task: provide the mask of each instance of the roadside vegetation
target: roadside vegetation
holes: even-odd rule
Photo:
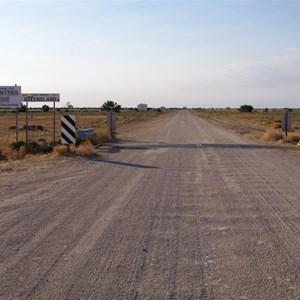
[[[0,110],[0,160],[20,159],[29,156],[40,154],[46,154],[55,156],[62,155],[93,155],[96,153],[94,149],[95,145],[101,145],[112,141],[117,138],[117,134],[119,129],[129,124],[137,124],[140,122],[150,120],[162,114],[168,113],[167,111],[155,110],[150,110],[146,112],[140,112],[133,108],[121,109],[117,103],[107,101],[104,105],[107,109],[85,108],[75,108],[71,105],[56,110],[55,135],[55,144],[53,141],[53,112],[52,108],[29,109],[28,122],[28,146],[25,145],[26,117],[23,111],[18,113],[18,142],[16,142],[16,116],[14,110]],[[284,109],[255,109],[250,105],[243,105],[238,109],[195,109],[191,111],[196,115],[205,118],[217,123],[225,128],[233,130],[237,133],[255,141],[286,143],[298,143],[300,139],[300,109],[291,109],[292,125],[292,132],[289,132],[287,138],[281,128],[281,120]],[[76,116],[76,126],[78,130],[83,129],[94,128],[95,135],[82,140],[78,138],[76,140],[76,145],[72,145],[68,154],[66,145],[60,145],[60,120],[62,114],[71,114]],[[117,112],[117,131],[112,135],[107,129],[107,111],[110,107]]]
[[[285,137],[285,133],[281,130],[281,121],[283,113],[287,109],[270,109],[266,108],[262,109],[253,109],[251,105],[244,105],[237,109],[232,109],[228,107],[227,109],[196,109],[193,111],[195,115],[211,120],[219,124],[223,127],[232,130],[241,135],[245,135],[248,138],[256,141],[286,143],[297,143],[300,139],[300,109],[290,109],[292,121],[292,131],[288,133],[288,137]]]
[[[26,135],[26,115],[24,111],[18,113],[18,142],[16,142],[16,116],[14,110],[0,110],[0,160],[20,159],[29,156],[40,154],[47,154],[55,156],[64,155],[78,155],[83,156],[96,154],[94,147],[105,143],[114,141],[117,137],[118,129],[127,124],[136,123],[154,118],[164,113],[156,110],[151,110],[147,112],[138,112],[133,108],[120,110],[117,114],[117,131],[112,135],[107,129],[107,112],[100,109],[92,108],[75,108],[70,105],[68,107],[56,109],[55,118],[55,144],[53,141],[53,109],[43,107],[39,109],[30,109],[28,116],[28,146],[25,145]],[[60,144],[60,121],[63,114],[75,115],[76,119],[76,127],[78,130],[92,128],[94,129],[95,135],[86,138],[82,140],[79,138],[76,139],[76,145],[71,145],[70,152],[67,152],[67,147]],[[117,107],[116,112],[120,108],[116,103],[112,105]]]

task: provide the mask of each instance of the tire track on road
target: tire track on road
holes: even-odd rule
[[[244,251],[249,253],[248,257],[255,256],[262,264],[260,265],[252,263],[252,268],[258,268],[256,273],[260,274],[261,282],[253,282],[253,279],[248,277],[247,284],[252,281],[256,286],[257,293],[259,293],[259,286],[263,283],[266,287],[261,287],[264,291],[264,297],[268,299],[280,299],[279,295],[283,296],[298,297],[299,293],[295,288],[299,283],[298,279],[292,274],[297,274],[299,270],[299,217],[296,224],[292,224],[290,220],[283,218],[284,212],[280,207],[287,209],[286,205],[290,202],[281,196],[281,193],[274,193],[270,184],[271,178],[267,180],[259,174],[253,165],[249,155],[246,155],[247,151],[237,150],[228,151],[219,149],[221,150],[212,153],[211,159],[214,169],[219,168],[223,178],[227,177],[231,178],[235,185],[241,187],[237,190],[233,188],[233,193],[230,197],[230,192],[225,193],[222,197],[226,198],[239,196],[240,200],[236,199],[237,203],[244,201],[240,207],[245,207],[246,210],[237,209],[236,205],[234,210],[241,216],[244,223],[251,216],[247,231],[252,232],[252,236],[249,236],[249,241],[245,241],[247,246]],[[289,276],[293,277],[285,285],[290,285],[284,288],[282,284]],[[248,296],[252,297],[256,297],[260,294],[253,294],[248,290]],[[260,160],[259,156],[253,158],[258,165]],[[293,210],[289,209],[288,214],[293,215]],[[229,215],[233,213],[225,208]],[[265,281],[263,278],[262,274],[265,274]],[[274,277],[278,281],[274,283]],[[248,210],[251,213],[245,214]],[[260,170],[264,168],[260,165]],[[228,183],[228,178],[224,183]],[[266,269],[261,269],[263,265]],[[274,274],[274,269],[278,271]],[[268,253],[272,253],[271,257]]]
[[[64,228],[64,232],[74,219],[74,215],[80,211],[83,216],[86,207],[96,206],[98,213],[109,213],[111,204],[110,202],[115,197],[113,192],[110,197],[104,198],[101,202],[101,209],[98,203],[92,200],[93,196],[89,196],[91,199],[86,198],[89,192],[93,195],[99,188],[99,181],[95,179],[92,183],[88,177],[83,178],[79,176],[80,184],[76,183],[77,187],[82,187],[79,192],[73,188],[76,178],[69,182],[69,193],[64,195],[64,199],[60,197],[59,191],[54,193],[50,197],[43,200],[53,202],[53,197],[58,202],[51,204],[46,203],[47,211],[44,205],[38,213],[29,215],[27,219],[22,218],[22,222],[14,224],[8,233],[8,236],[13,236],[13,232],[17,232],[23,227],[22,235],[25,236],[20,241],[18,250],[13,244],[11,248],[13,251],[8,251],[1,261],[1,274],[6,274],[4,278],[8,280],[9,275],[14,276],[14,267],[19,269],[23,265],[23,270],[29,270],[26,281],[35,280],[39,273],[42,277],[48,272],[42,270],[52,269],[53,267],[70,248],[69,243],[73,244],[78,242],[80,236],[86,234],[87,227],[92,225],[88,223],[84,223],[83,229],[78,227],[78,234],[75,228],[68,227],[72,230],[60,237],[60,242],[61,248],[57,250],[57,244],[53,251],[42,263],[34,258],[39,256],[38,251],[43,248],[45,244],[49,244],[55,237],[57,240],[57,233],[60,228]],[[101,168],[101,174],[94,173],[94,176],[107,182],[111,176],[122,175],[120,167],[109,169],[103,177],[103,174],[105,170]],[[128,155],[129,162],[134,159],[134,155]],[[117,192],[122,192],[125,186],[121,184],[121,189]],[[50,262],[55,256],[59,257],[54,262]],[[83,222],[83,220],[77,218],[77,221]],[[5,249],[9,250],[8,246],[4,245]],[[95,168],[95,173],[100,168]],[[49,245],[44,247],[49,249]],[[32,272],[30,270],[39,270]],[[89,185],[89,189],[85,188]],[[85,199],[89,201],[81,201]],[[23,231],[26,227],[27,231]],[[31,223],[34,219],[34,224]],[[15,283],[16,287],[19,284]],[[49,209],[50,205],[52,209]]]

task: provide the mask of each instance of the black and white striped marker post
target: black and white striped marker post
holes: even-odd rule
[[[76,140],[76,133],[75,120],[75,116],[73,115],[62,115],[61,120],[61,143],[67,145],[69,151],[69,145],[71,144],[75,144]]]

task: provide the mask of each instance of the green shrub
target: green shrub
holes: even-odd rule
[[[32,153],[34,154],[39,153],[39,145],[38,143],[34,141],[30,141],[27,146],[27,153]]]
[[[49,153],[53,151],[53,147],[45,145],[43,147],[43,145],[39,147],[39,152],[42,153]]]
[[[82,144],[83,140],[84,139],[82,139],[78,136],[76,136],[75,143],[76,148],[77,147],[81,144]]]
[[[48,153],[53,151],[53,147],[43,144],[44,145],[39,145],[38,143],[34,141],[30,141],[27,146],[26,149],[26,153],[36,154],[39,153]],[[26,147],[25,146],[25,142],[23,141],[18,141],[20,142],[15,142],[9,145],[11,149],[19,151],[22,146]]]
[[[20,141],[18,142],[14,142],[10,144],[10,148],[14,150],[18,150],[22,147],[21,146],[25,145],[25,142],[24,141]]]
[[[45,128],[41,125],[37,125],[36,128],[38,130],[43,131],[44,129]]]

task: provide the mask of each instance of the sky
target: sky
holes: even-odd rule
[[[135,107],[140,103],[146,103],[150,107],[171,107],[212,108],[239,107],[245,103],[258,108],[300,107],[300,1],[280,0],[249,0],[229,1],[200,0],[188,1],[173,0],[65,1],[0,1],[0,86],[20,85],[23,93],[60,93],[61,100],[58,106],[64,107],[68,101],[75,107],[100,107],[106,100],[111,100],[125,107]]]

